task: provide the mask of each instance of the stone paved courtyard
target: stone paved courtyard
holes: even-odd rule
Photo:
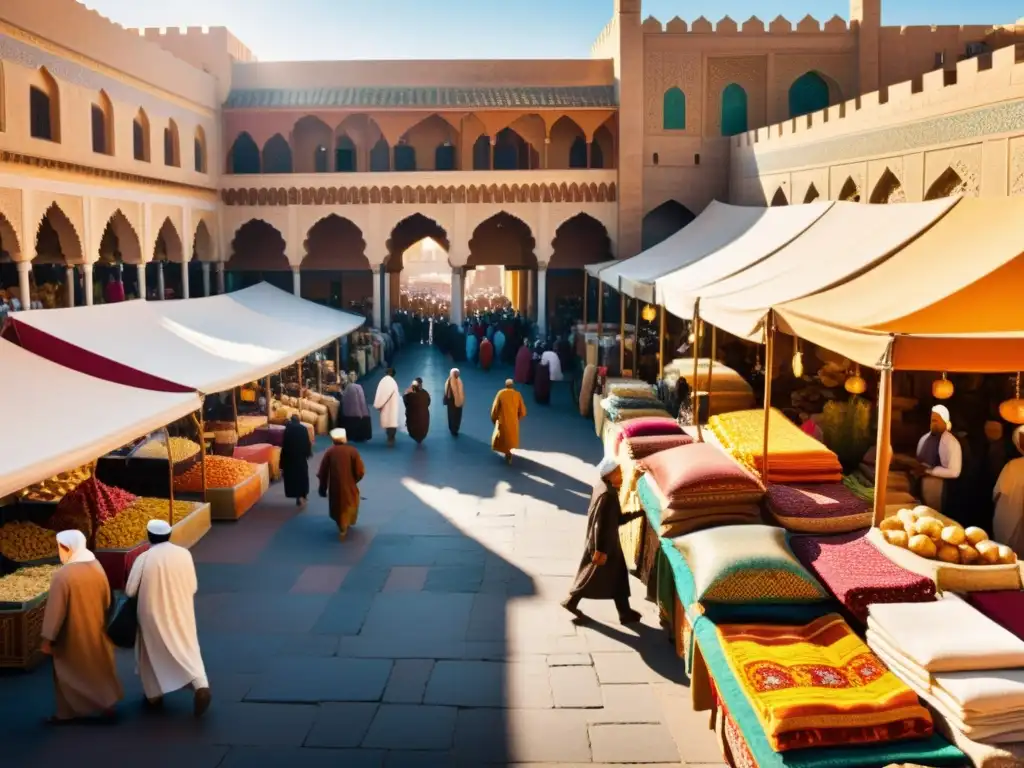
[[[539,406],[523,387],[529,415],[523,425],[523,447],[511,467],[489,451],[491,399],[510,371],[498,367],[486,374],[464,364],[467,402],[461,437],[450,437],[441,398],[449,364],[432,348],[413,346],[400,351],[395,364],[402,389],[418,374],[433,398],[431,433],[421,448],[400,433],[397,448],[388,450],[374,417],[374,440],[359,446],[367,466],[359,527],[341,544],[322,500],[314,495],[307,510],[298,514],[278,485],[238,524],[218,524],[194,550],[200,585],[197,606],[200,638],[215,702],[205,720],[192,720],[189,693],[174,694],[162,715],[145,714],[130,652],[118,653],[126,696],[117,725],[46,728],[41,722],[53,709],[50,666],[44,665],[31,674],[0,676],[0,764],[14,766],[88,765],[193,768],[276,768],[619,764],[716,765],[722,761],[703,715],[691,712],[683,670],[637,580],[632,603],[645,614],[641,627],[621,628],[611,605],[583,603],[595,621],[578,627],[557,603],[563,599],[580,556],[590,484],[601,449],[590,421],[580,418],[565,385],[556,388],[551,406]],[[371,401],[378,377],[363,382]],[[309,469],[315,473],[324,439]]]

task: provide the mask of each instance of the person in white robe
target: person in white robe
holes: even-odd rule
[[[993,497],[995,504],[995,511],[992,530],[993,540],[1011,547],[1019,555],[1024,553],[1024,456],[1009,461],[1000,472],[993,491]],[[1012,436],[1013,444],[1024,455],[1024,426],[1019,426],[1014,431]]]
[[[399,407],[402,400],[398,385],[394,377],[395,373],[394,368],[389,368],[386,375],[380,381],[377,388],[374,401],[374,408],[379,411],[381,428],[386,432],[389,447],[394,445],[400,417]]]
[[[563,375],[561,365],[561,361],[556,352],[549,349],[541,354],[541,363],[548,366],[550,377],[550,381],[554,382],[563,380]]]
[[[962,469],[962,449],[959,441],[952,432],[952,427],[949,411],[946,406],[939,404],[932,408],[929,431],[919,440],[916,457],[918,464],[914,473],[920,478],[920,488],[921,498],[924,504],[941,512],[942,507],[944,483],[958,479]]]
[[[194,599],[197,589],[197,577],[191,553],[186,549],[170,542],[171,528],[167,521],[151,520],[147,527],[150,549],[138,557],[132,567],[125,590],[127,597],[137,597],[139,631],[136,647],[137,668],[147,702],[152,708],[160,708],[164,695],[189,687],[194,691],[194,713],[198,718],[205,713],[211,702],[210,688],[200,650],[195,616]]]

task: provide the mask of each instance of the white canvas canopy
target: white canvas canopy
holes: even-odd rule
[[[647,302],[654,302],[655,281],[671,272],[699,261],[723,247],[751,228],[764,214],[766,208],[735,206],[714,201],[688,225],[664,241],[601,272],[601,280],[629,296]]]
[[[704,288],[739,273],[773,254],[799,236],[824,215],[832,206],[832,201],[802,205],[770,207],[746,230],[733,240],[705,258],[655,280],[655,301],[670,313],[681,318],[692,318],[696,298]]]
[[[165,391],[197,391],[204,394],[216,393],[275,373],[303,356],[356,329],[365,322],[363,317],[314,305],[264,283],[235,293],[212,297],[174,301],[134,301],[98,306],[18,312],[10,320],[21,346],[65,366],[127,385]]]
[[[835,287],[869,269],[898,251],[929,228],[959,202],[959,198],[946,198],[933,201],[892,205],[870,205],[848,202],[837,202],[800,236],[768,258],[731,277],[701,289],[700,315],[708,322],[737,336],[755,341],[761,339],[761,324],[771,307]]]
[[[617,259],[606,261],[595,264],[587,265],[585,268],[586,272],[592,277],[598,277],[602,271],[621,262]]]
[[[156,392],[119,385],[66,368],[29,352],[8,341],[0,339],[0,399],[6,406],[4,421],[5,437],[0,443],[0,498],[58,474],[78,467],[145,434],[199,409],[202,403],[195,392],[178,393]]]

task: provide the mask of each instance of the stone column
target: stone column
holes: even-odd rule
[[[165,300],[165,279],[163,261],[157,261],[157,300]]]
[[[83,273],[83,281],[86,306],[92,306],[94,303],[93,284],[94,272],[93,265],[87,263],[82,265]]]
[[[382,326],[385,330],[390,327],[391,309],[391,274],[382,269],[383,293],[383,297],[381,310]]]
[[[147,300],[146,271],[146,262],[140,262],[137,266],[138,287],[140,299],[144,301]]]
[[[19,297],[23,309],[29,309],[31,304],[31,285],[30,278],[32,271],[32,265],[31,261],[23,261],[17,263],[17,267],[19,286]]]
[[[451,320],[453,324],[461,325],[464,319],[465,291],[465,269],[460,267],[452,268],[452,287],[451,310]]]
[[[541,338],[546,337],[547,333],[547,272],[546,263],[539,266],[537,273],[537,315],[538,331]]]
[[[217,291],[220,296],[226,293],[225,280],[225,263],[221,261],[216,263],[217,281]]]
[[[68,307],[75,307],[75,288],[76,274],[74,266],[66,266],[66,278],[65,282],[66,292],[66,301]]]
[[[297,297],[301,297],[301,281],[300,266],[292,266],[293,284],[293,294]]]
[[[543,169],[548,169],[548,163],[549,149],[551,142],[550,136],[545,136],[544,141],[542,152],[541,164]]]
[[[190,298],[189,273],[189,261],[184,261],[181,265],[182,298],[186,299]]]
[[[205,261],[201,263],[202,275],[203,293],[204,297],[209,297],[211,293],[210,263]]]
[[[526,280],[525,307],[525,313],[529,319],[536,319],[535,306],[534,283],[534,274],[532,270],[527,270],[523,272]]]
[[[373,328],[380,328],[381,308],[381,265],[376,265],[371,268],[373,276],[372,285],[373,283],[373,295],[372,299],[373,305],[372,317],[371,319]]]

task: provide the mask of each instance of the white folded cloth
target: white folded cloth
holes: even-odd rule
[[[1024,668],[1024,641],[984,615],[967,603],[959,600],[938,600],[933,602],[900,604],[872,604],[869,609],[868,627],[892,649],[898,649],[901,656],[929,673]]]

